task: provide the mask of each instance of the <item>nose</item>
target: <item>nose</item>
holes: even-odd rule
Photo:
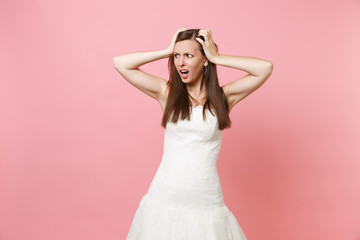
[[[184,65],[185,61],[184,62],[184,58],[185,57],[181,56],[179,58],[179,65],[182,66]]]

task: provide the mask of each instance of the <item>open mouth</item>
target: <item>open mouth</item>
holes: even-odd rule
[[[188,70],[180,70],[180,76],[181,74],[182,78],[186,78],[188,76],[189,72]]]

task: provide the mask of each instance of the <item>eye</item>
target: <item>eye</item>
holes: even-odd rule
[[[179,54],[175,53],[174,56],[176,58],[177,58]]]
[[[187,54],[188,57],[191,58],[194,56],[191,54]]]

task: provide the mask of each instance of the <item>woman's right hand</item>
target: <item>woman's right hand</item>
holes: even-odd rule
[[[169,55],[173,53],[174,49],[175,43],[178,33],[189,29],[185,28],[179,28],[176,33],[175,33],[169,46],[167,49]]]

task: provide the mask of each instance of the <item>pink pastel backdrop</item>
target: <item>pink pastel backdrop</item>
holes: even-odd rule
[[[225,130],[218,165],[226,203],[238,220],[249,240],[301,240],[305,239],[360,240],[360,121],[359,70],[360,48],[360,4],[357,0],[334,1],[279,1],[167,1],[88,1],[2,0],[0,4],[0,97],[1,205],[0,240],[79,240],[119,240],[125,238],[140,200],[147,190],[162,157],[164,129],[160,125],[162,113],[159,103],[125,81],[112,65],[113,57],[127,52],[159,50],[167,47],[175,31],[181,27],[211,29],[221,54],[259,57],[271,61],[274,66],[273,74],[261,88],[236,105],[231,114],[232,128]],[[242,71],[218,66],[220,86],[246,74]],[[163,59],[141,67],[144,71],[167,78],[167,60]]]

